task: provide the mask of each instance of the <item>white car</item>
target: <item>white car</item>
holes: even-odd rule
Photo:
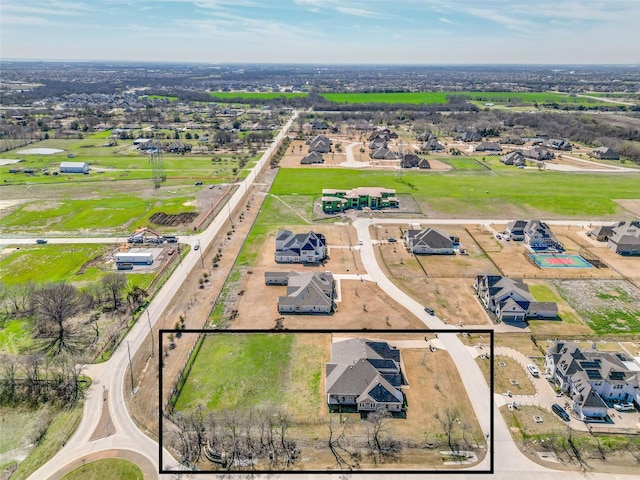
[[[631,411],[635,410],[633,403],[614,403],[613,408],[617,411]]]
[[[528,364],[527,367],[532,376],[537,377],[535,378],[539,377],[540,373],[537,367],[533,364]]]

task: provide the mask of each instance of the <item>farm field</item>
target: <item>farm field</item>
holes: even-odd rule
[[[342,170],[324,169],[311,170],[282,168],[270,192],[276,195],[310,195],[318,199],[323,188],[351,188],[365,186],[380,186],[396,189],[397,193],[410,193],[420,205],[423,211],[436,217],[465,217],[488,218],[495,216],[502,218],[519,216],[526,217],[564,217],[617,218],[625,212],[613,199],[633,199],[639,196],[637,187],[640,175],[609,176],[582,174],[565,174],[557,172],[528,170],[490,172],[484,170],[451,173],[421,172],[406,172],[399,176],[392,172],[350,171],[346,176]]]
[[[211,414],[220,418],[231,415],[246,415],[250,407],[254,412],[269,407],[272,411],[285,411],[291,418],[288,431],[290,438],[295,438],[301,453],[297,469],[332,468],[335,461],[327,451],[325,437],[328,423],[338,418],[347,419],[350,425],[343,444],[349,448],[366,438],[367,424],[357,413],[330,414],[325,401],[325,365],[330,359],[330,342],[348,338],[340,333],[333,337],[328,333],[308,334],[237,334],[229,333],[209,335],[202,346],[176,406],[179,411],[195,408],[202,414]],[[397,335],[374,332],[369,336],[377,340],[387,341],[401,349],[406,379],[409,385],[405,390],[408,406],[406,418],[392,418],[387,421],[390,435],[406,444],[396,462],[392,461],[383,466],[376,466],[370,458],[362,457],[359,468],[391,468],[398,464],[429,470],[442,467],[442,460],[436,451],[445,447],[442,424],[437,415],[453,414],[461,420],[453,433],[456,442],[469,441],[481,446],[484,442],[483,435],[450,357],[445,350],[429,351],[422,335],[414,334]],[[213,464],[202,461],[200,467],[205,470],[214,468]],[[263,368],[267,371],[264,375],[255,373]]]
[[[122,141],[120,145],[111,147],[100,147],[99,142],[104,140],[90,138],[81,140],[46,140],[32,144],[29,148],[56,148],[64,151],[51,155],[27,155],[16,153],[22,149],[3,153],[3,158],[12,159],[22,159],[19,163],[0,167],[0,182],[12,184],[37,183],[47,183],[51,184],[146,179],[151,183],[152,173],[152,166],[147,155],[139,151],[128,142]],[[210,183],[222,183],[231,181],[237,177],[243,178],[247,174],[252,163],[260,157],[259,153],[252,158],[247,153],[215,153],[182,155],[165,153],[162,158],[166,174],[169,181],[184,183],[199,181]],[[90,173],[86,175],[80,174],[68,174],[52,175],[62,161],[87,162],[90,167]],[[35,174],[9,173],[12,168],[31,169],[37,170]],[[240,158],[250,159],[245,167],[240,168],[238,162]],[[50,174],[45,174],[44,169],[48,169]],[[75,157],[68,158],[69,153]]]

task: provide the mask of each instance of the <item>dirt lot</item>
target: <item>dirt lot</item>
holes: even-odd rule
[[[530,252],[522,242],[497,240],[490,231],[479,226],[469,230],[472,234],[475,241],[482,247],[489,258],[504,276],[516,278],[543,278],[554,279],[558,278],[591,279],[620,278],[620,275],[610,268],[541,268],[529,261],[527,256]],[[580,246],[568,232],[571,229],[565,229],[554,226],[553,230],[559,241],[563,243],[567,254],[579,254]],[[504,225],[493,225],[494,231],[502,231]]]
[[[330,225],[289,228],[294,232],[301,233],[311,230],[324,234],[329,246],[330,258],[322,266],[307,266],[300,264],[277,264],[274,259],[275,231],[270,234],[262,245],[254,267],[242,272],[242,279],[237,291],[251,292],[250,296],[239,295],[235,308],[239,312],[233,323],[233,328],[273,328],[276,318],[280,317],[277,308],[277,297],[286,294],[286,286],[265,286],[264,275],[265,271],[295,271],[299,272],[320,271],[329,271],[335,274],[362,274],[364,271],[358,251],[348,246],[357,244],[355,229],[351,226]],[[374,283],[361,281],[356,279],[348,280],[337,280],[338,297],[337,312],[331,315],[285,315],[284,326],[291,329],[307,328],[311,329],[350,328],[423,328],[424,324],[394,301],[388,298]]]
[[[337,311],[330,315],[298,315],[290,314],[284,315],[284,327],[290,329],[349,329],[374,328],[415,329],[424,328],[424,324],[413,315],[407,312],[401,305],[387,297],[374,283],[355,280],[341,280],[336,283],[341,301],[337,303]],[[276,318],[281,317],[277,309],[277,297],[286,294],[286,286],[265,286],[264,271],[293,271],[331,270],[331,263],[329,262],[322,268],[304,267],[300,265],[289,268],[280,266],[267,268],[252,268],[252,275],[243,275],[239,290],[252,291],[250,296],[239,296],[235,307],[238,312],[237,318],[233,321],[232,328],[242,329],[247,328],[269,329],[274,327]]]
[[[506,356],[498,355],[493,358],[494,364],[494,393],[499,394],[510,392],[514,395],[535,395],[536,391],[535,387],[529,378],[524,368],[515,360]],[[490,364],[488,360],[477,357],[476,360],[487,381],[489,380],[489,372]]]
[[[405,249],[400,229],[407,229],[405,225],[372,226],[372,238],[382,240],[392,237],[399,239],[398,243],[384,243],[377,248],[376,255],[379,263],[388,276],[408,294],[416,300],[435,309],[438,316],[452,323],[462,322],[463,325],[480,325],[491,323],[474,295],[472,287],[476,275],[498,272],[482,251],[464,226],[450,226],[436,227],[451,235],[459,237],[461,244],[467,251],[469,255],[413,255]]]
[[[599,242],[585,234],[591,229],[585,224],[585,228],[577,229],[578,228],[554,227],[554,231],[557,231],[556,235],[559,235],[563,242],[567,239],[579,247],[585,248],[592,254],[606,264],[609,268],[633,283],[640,288],[640,257],[628,256],[619,255],[607,248],[607,242]]]

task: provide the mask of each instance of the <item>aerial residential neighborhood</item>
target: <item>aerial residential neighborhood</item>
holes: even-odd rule
[[[633,2],[541,2],[532,7],[514,1],[398,2],[382,7],[374,2],[139,2],[114,2],[95,10],[76,0],[64,5],[6,0],[0,22],[3,49],[0,92],[0,479],[158,479],[232,476],[323,478],[368,476],[385,479],[460,476],[464,478],[598,480],[637,478],[640,446],[640,73],[636,56],[638,6]]]

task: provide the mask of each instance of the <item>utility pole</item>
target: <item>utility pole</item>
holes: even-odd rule
[[[152,353],[151,355],[153,358],[154,354],[154,340],[152,328],[150,320],[150,316],[148,308],[146,311],[148,320],[149,329],[150,329],[151,339]]]
[[[132,365],[131,359],[130,348],[130,343],[131,342],[127,341],[127,345],[129,362],[130,367],[131,383],[131,389],[132,395],[134,392],[134,381]]]

